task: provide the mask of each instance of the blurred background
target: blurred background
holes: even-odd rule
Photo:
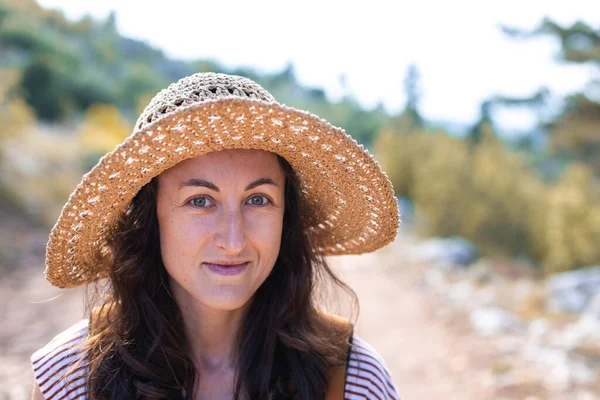
[[[404,225],[395,243],[371,255],[331,259],[336,270],[356,289],[362,306],[357,331],[383,355],[403,399],[599,399],[600,395],[600,7],[594,0],[477,2],[424,0],[412,4],[374,0],[364,3],[306,1],[296,4],[264,0],[231,2],[139,1],[0,0],[0,305],[0,399],[28,398],[32,377],[28,361],[30,354],[82,316],[83,291],[56,291],[43,280],[43,258],[48,232],[81,176],[130,133],[137,116],[156,92],[179,78],[204,70],[244,75],[260,83],[282,103],[311,111],[344,128],[374,154],[394,184]]]

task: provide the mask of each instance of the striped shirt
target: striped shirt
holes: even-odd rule
[[[83,320],[57,336],[45,346],[34,353],[31,358],[35,379],[43,395],[46,400],[87,400],[86,383],[87,366],[82,357],[84,349],[79,346],[88,335],[88,320]],[[349,355],[346,376],[344,400],[400,400],[389,373],[383,360],[369,344],[355,335]],[[66,380],[64,375],[69,371],[73,371]]]

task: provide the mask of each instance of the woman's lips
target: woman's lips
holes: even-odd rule
[[[204,263],[205,266],[211,271],[217,274],[222,275],[231,276],[240,274],[251,262],[244,262],[246,263],[226,265],[222,264]]]

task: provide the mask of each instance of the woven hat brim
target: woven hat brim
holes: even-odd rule
[[[51,232],[46,253],[46,278],[52,285],[63,288],[74,287],[106,277],[111,263],[110,249],[107,245],[107,240],[118,220],[138,191],[154,177],[184,160],[215,151],[230,149],[259,149],[279,154],[289,162],[299,176],[308,211],[303,217],[308,228],[307,232],[320,246],[318,250],[325,255],[359,254],[373,251],[393,241],[397,233],[399,222],[398,208],[391,183],[370,154],[342,130],[307,112],[275,103],[235,97],[207,101],[189,106],[156,121],[141,130],[135,132],[113,151],[105,155],[93,169],[85,175],[66,203],[58,220]]]

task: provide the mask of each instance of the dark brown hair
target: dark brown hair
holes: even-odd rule
[[[161,258],[156,202],[158,186],[155,178],[138,193],[118,225],[110,242],[114,259],[107,288],[96,290],[96,299],[89,305],[102,304],[92,312],[89,337],[86,343],[87,359],[89,363],[88,388],[89,399],[192,399],[197,373],[193,364],[183,327],[182,314],[169,289],[169,278]],[[336,329],[316,304],[317,284],[321,279],[333,283],[350,295],[355,307],[357,302],[354,292],[336,277],[323,258],[314,251],[318,243],[312,243],[305,234],[301,215],[307,211],[303,203],[298,178],[288,163],[278,155],[280,164],[286,175],[285,204],[281,249],[272,272],[257,291],[238,336],[238,360],[234,398],[319,400],[325,397],[329,368],[345,363],[345,344],[349,334],[349,329]]]

